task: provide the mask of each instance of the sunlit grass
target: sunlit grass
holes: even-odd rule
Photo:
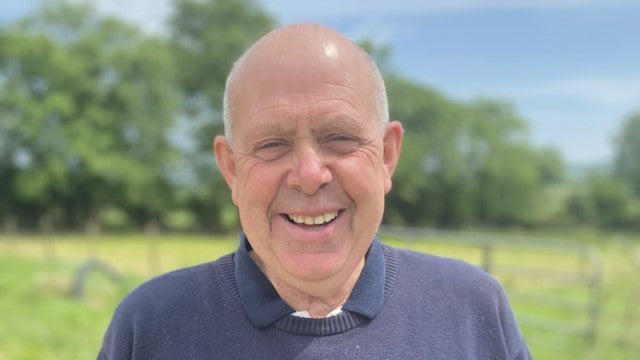
[[[160,273],[213,260],[236,249],[238,236],[182,235],[149,235],[132,234],[89,237],[82,235],[0,237],[0,356],[0,360],[27,359],[94,359],[113,310],[122,297],[139,283]],[[505,287],[535,359],[640,359],[638,344],[640,337],[640,308],[635,307],[636,320],[628,322],[634,291],[640,289],[639,279],[631,261],[634,251],[639,251],[640,243],[626,240],[590,243],[600,255],[603,279],[599,295],[602,304],[595,342],[589,343],[581,332],[589,326],[588,310],[593,298],[587,287],[548,277],[554,272],[575,274],[591,271],[591,267],[570,251],[558,251],[542,241],[543,246],[497,246],[491,254],[492,268]],[[486,257],[482,246],[446,239],[431,238],[429,242],[409,242],[397,239],[383,238],[386,243],[443,256],[459,258],[479,266],[485,265]],[[73,298],[70,293],[77,271],[90,258],[97,258],[117,271],[125,280],[116,284],[99,272],[89,273],[82,299]],[[548,271],[542,278],[517,276],[509,272],[514,266]],[[541,329],[536,322],[552,328],[556,322],[561,325],[555,329]],[[578,332],[566,331],[568,325]],[[625,340],[631,345],[620,345]],[[536,320],[530,324],[527,319]]]
[[[71,283],[73,278],[74,267],[62,262],[44,262],[40,260],[11,256],[1,253],[0,258],[0,336],[0,359],[82,359],[95,358],[97,349],[111,314],[119,300],[139,279],[124,278],[122,285],[110,284],[96,273],[90,277],[86,295],[81,301],[70,296]]]
[[[132,273],[144,278],[179,268],[214,260],[223,254],[234,251],[237,246],[237,236],[185,235],[146,235],[136,234],[114,235],[88,236],[77,234],[70,235],[30,236],[17,236],[8,238],[0,242],[0,250],[5,250],[11,253],[31,258],[74,264],[79,264],[90,258],[99,258],[124,273]]]

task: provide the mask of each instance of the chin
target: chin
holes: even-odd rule
[[[327,279],[339,273],[346,263],[346,259],[341,259],[335,254],[304,254],[300,255],[296,255],[295,258],[289,258],[283,264],[289,273],[300,279],[315,281]]]

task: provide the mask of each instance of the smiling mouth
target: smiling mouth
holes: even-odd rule
[[[297,225],[310,226],[317,226],[329,224],[333,221],[338,217],[339,213],[338,211],[332,211],[334,212],[329,212],[315,216],[309,216],[290,214],[285,214],[286,218],[292,223]]]

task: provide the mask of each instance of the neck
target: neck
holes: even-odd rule
[[[338,274],[332,278],[313,281],[298,281],[286,279],[282,277],[275,276],[274,272],[270,271],[258,257],[253,250],[249,254],[254,261],[272,284],[277,292],[283,300],[296,311],[307,311],[312,318],[320,318],[324,317],[332,311],[346,303],[362,271],[365,261],[364,256],[353,271]]]

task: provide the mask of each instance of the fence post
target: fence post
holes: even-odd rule
[[[594,344],[597,337],[597,334],[601,309],[601,287],[603,272],[601,259],[593,249],[589,249],[587,255],[593,266],[593,272],[590,276],[588,284],[591,294],[591,303],[589,307],[589,315],[590,319],[585,337],[590,346]]]
[[[640,310],[640,280],[636,279],[634,283],[631,286],[628,299],[625,305],[618,338],[618,342],[623,345],[630,346],[637,345],[631,340],[634,332],[634,326],[638,314],[638,310]],[[632,268],[632,272],[636,274],[640,273],[640,248],[632,248],[630,244],[628,254],[630,254],[629,260]]]
[[[145,226],[145,235],[147,238],[147,260],[148,264],[149,278],[159,274],[161,270],[160,257],[160,246],[159,242],[158,235],[160,231],[160,225],[154,220],[150,220]]]
[[[482,262],[481,260],[483,270],[488,273],[492,273],[493,269],[493,245],[487,242],[488,243],[484,243],[481,247],[482,255]]]

